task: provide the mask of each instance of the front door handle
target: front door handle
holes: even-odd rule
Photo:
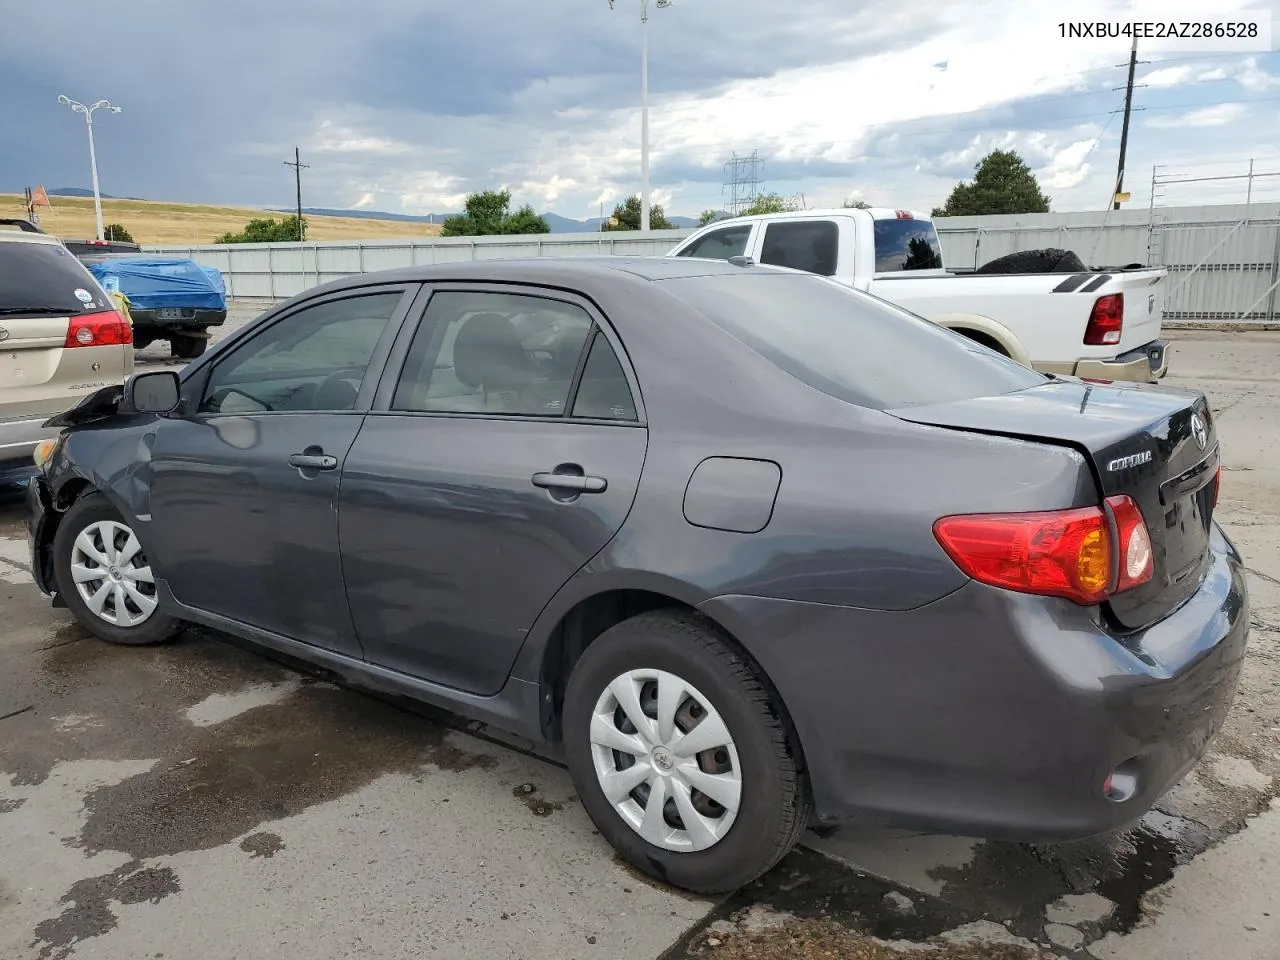
[[[569,491],[576,493],[604,493],[607,489],[607,481],[604,477],[588,476],[570,473],[540,472],[532,476],[532,483],[539,488]]]
[[[300,469],[322,470],[324,471],[336,469],[338,464],[337,458],[329,455],[317,454],[302,454],[292,454],[288,459],[289,465]]]

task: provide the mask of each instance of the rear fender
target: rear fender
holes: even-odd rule
[[[931,318],[935,323],[961,333],[971,331],[985,335],[1000,345],[1007,355],[1017,362],[1027,367],[1031,367],[1031,360],[1027,352],[1016,335],[1005,326],[997,321],[977,314],[950,313]]]

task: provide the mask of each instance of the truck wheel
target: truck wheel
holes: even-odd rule
[[[809,822],[811,803],[808,783],[783,705],[761,674],[704,619],[688,611],[659,611],[639,615],[612,627],[590,644],[574,666],[566,691],[562,722],[566,757],[579,798],[603,837],[632,865],[659,880],[694,892],[711,893],[737,889],[771,869],[792,849]]]
[[[154,338],[150,336],[143,336],[135,334],[134,339],[134,347],[139,350],[147,348],[154,340]]]
[[[175,334],[170,337],[171,352],[173,356],[180,359],[194,359],[202,355],[205,351],[208,341],[206,337]]]
[[[135,532],[102,494],[95,492],[81,497],[67,512],[58,527],[53,544],[54,570],[57,590],[80,625],[99,638],[112,643],[127,645],[150,645],[170,639],[180,631],[182,622],[157,610],[155,578],[149,560]]]

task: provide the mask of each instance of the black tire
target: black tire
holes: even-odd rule
[[[60,522],[53,542],[54,573],[58,593],[81,626],[100,639],[116,644],[141,646],[161,643],[174,637],[183,627],[180,621],[157,610],[138,626],[117,626],[107,622],[92,612],[76,588],[71,571],[72,552],[77,537],[90,525],[103,521],[125,524],[124,519],[102,494],[93,491],[75,502]],[[145,548],[138,556],[145,556]]]
[[[566,759],[580,799],[599,831],[624,860],[656,879],[696,893],[718,893],[737,889],[772,869],[794,846],[809,823],[812,804],[799,749],[778,696],[754,666],[738,653],[708,620],[692,612],[674,610],[645,613],[615,625],[590,644],[573,669],[564,699],[563,728]],[[725,836],[707,850],[677,853],[649,843],[622,818],[602,791],[595,772],[588,730],[598,697],[615,678],[637,668],[670,671],[699,690],[723,718],[737,749],[743,787],[738,815]]]
[[[1008,357],[1010,353],[997,341],[988,335],[979,332],[966,329],[957,329],[956,332],[986,347],[1003,356]]]
[[[170,337],[171,353],[176,358],[189,360],[197,358],[205,352],[208,342],[206,337],[181,334],[175,334]]]
[[[150,336],[140,336],[135,334],[134,339],[134,347],[139,350],[147,348],[153,342],[154,338]]]
[[[1045,248],[1035,250],[1023,251],[996,258],[980,266],[975,272],[981,274],[1012,274],[1035,273],[1080,273],[1089,270],[1074,252],[1058,248]]]

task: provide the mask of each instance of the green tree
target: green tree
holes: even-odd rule
[[[960,182],[953,190],[944,205],[931,211],[934,217],[971,216],[1050,212],[1050,198],[1043,194],[1035,177],[1020,156],[1014,151],[994,150],[976,165],[973,182]]]
[[[641,229],[641,201],[639,195],[631,195],[622,203],[615,206],[612,217],[615,222],[606,222],[605,227],[606,231],[633,231]],[[672,223],[666,218],[664,208],[659,204],[651,204],[650,213],[650,229],[657,230],[676,229],[676,225]]]
[[[759,195],[754,202],[742,211],[743,216],[790,212],[799,209],[797,203],[776,193]]]
[[[214,242],[222,244],[280,242],[298,241],[300,234],[298,216],[290,215],[278,220],[267,218],[251,219],[239,233],[226,233],[216,238]],[[302,224],[302,235],[305,235],[306,222],[304,217]]]
[[[130,232],[122,225],[117,223],[107,224],[104,230],[104,239],[111,241],[135,242]]]
[[[848,209],[870,209],[872,205],[860,199],[851,199],[846,200],[842,205],[843,208]]]
[[[511,195],[509,190],[495,191],[490,190],[473,193],[467,197],[464,206],[464,213],[446,219],[442,226],[441,235],[447,237],[479,236],[550,233],[550,228],[545,218],[537,214],[530,205],[526,204],[514,212],[510,211]]]
[[[726,216],[724,212],[711,209],[707,209],[702,212],[698,221],[698,226],[701,227],[708,225]]]

